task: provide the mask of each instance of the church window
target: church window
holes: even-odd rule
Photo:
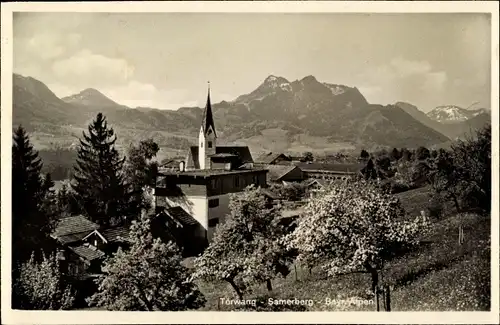
[[[208,141],[208,148],[212,148],[212,141]]]
[[[202,149],[203,147],[203,143],[202,141],[200,145],[201,147]]]

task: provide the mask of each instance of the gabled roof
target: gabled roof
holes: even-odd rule
[[[94,231],[90,233],[82,239],[84,240],[93,235],[94,234],[96,235],[104,241],[104,243],[108,243],[108,240],[105,238],[104,237],[98,230],[94,230]]]
[[[164,210],[166,214],[173,218],[179,222],[184,226],[190,226],[198,224],[198,221],[181,207],[170,207],[172,208],[167,208]]]
[[[299,167],[292,165],[266,165],[266,167],[265,167],[268,171],[268,176],[269,180],[274,181],[278,181],[283,177],[292,171],[296,169],[300,169]]]
[[[120,226],[118,227],[108,228],[104,230],[100,231],[103,237],[109,242],[115,242],[130,241],[130,230],[128,227],[124,226]]]
[[[86,235],[95,230],[99,229],[99,225],[95,223],[80,215],[81,216],[75,216],[63,218],[59,220],[54,231],[52,235],[57,238],[63,236],[71,235],[75,235],[80,236],[81,233],[86,233]]]
[[[291,160],[289,157],[282,153],[277,153],[269,152],[261,155],[256,159],[256,163],[265,164],[271,164],[277,159],[281,157],[282,158],[289,161]]]
[[[87,260],[90,261],[103,257],[106,254],[94,247],[90,247],[89,245],[82,245],[73,247],[69,247],[69,249],[79,256],[82,257]]]
[[[240,164],[250,163],[254,162],[248,146],[217,146],[215,154],[218,155],[228,154],[237,156]],[[198,146],[191,146],[188,152],[187,163],[187,167],[196,169],[200,169],[199,162],[199,150]]]
[[[329,183],[325,180],[311,179],[307,179],[300,183],[302,184],[308,187],[309,187],[316,184],[316,185],[320,185],[318,186],[323,187]]]
[[[87,231],[79,233],[57,236],[55,236],[60,243],[64,245],[74,243],[82,240],[90,233]]]

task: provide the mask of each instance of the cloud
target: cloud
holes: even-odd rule
[[[78,46],[81,39],[81,35],[76,33],[72,33],[64,35],[58,33],[40,32],[28,37],[16,39],[19,44],[18,50],[16,50],[16,54],[20,52],[25,55],[27,54],[34,59],[40,59],[43,61],[52,60],[61,57],[69,52],[74,51]]]
[[[88,84],[93,84],[93,86],[100,86],[112,84],[125,84],[131,81],[134,74],[134,66],[130,64],[127,60],[120,58],[109,57],[99,54],[94,53],[86,49],[78,52],[70,57],[54,62],[52,66],[52,70],[55,76],[63,80],[72,80],[76,83],[81,85]]]
[[[428,61],[422,60],[410,60],[399,57],[393,59],[387,63],[367,69],[358,76],[361,81],[358,88],[365,96],[369,102],[380,104],[390,104],[401,100],[408,101],[422,108],[427,109],[433,106],[435,101],[442,96],[443,91],[447,89],[448,77],[447,72],[436,70]]]
[[[158,89],[153,85],[149,83],[143,83],[133,80],[130,81],[130,82],[124,85],[116,87],[112,87],[100,89],[104,94],[119,103],[131,107],[136,107],[140,106],[145,107],[153,107],[155,103],[155,100],[158,95]]]

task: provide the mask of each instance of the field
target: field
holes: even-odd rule
[[[383,270],[381,282],[391,286],[391,306],[393,311],[439,311],[488,310],[490,297],[490,218],[472,214],[458,215],[454,211],[450,211],[438,220],[434,220],[431,233],[426,236],[418,248],[397,259],[390,261]],[[312,299],[313,304],[301,308],[313,311],[376,310],[373,298],[369,295],[370,279],[367,274],[352,274],[330,279],[321,268],[313,268],[311,272],[297,264],[295,268],[285,279],[281,278],[273,280],[273,291],[269,294],[264,284],[256,287],[243,298],[248,299],[268,296],[280,299]],[[208,300],[204,310],[232,310],[236,307],[221,303],[220,298],[236,299],[234,293],[227,283],[217,283],[200,281],[199,285]],[[427,187],[398,194],[403,205],[412,216],[425,209],[431,196]],[[465,242],[458,246],[458,224],[463,223]],[[347,303],[354,300],[364,300],[365,304]],[[327,298],[340,303],[327,304]]]

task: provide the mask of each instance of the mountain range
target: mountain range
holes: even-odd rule
[[[491,118],[488,110],[466,110],[455,106],[439,107],[426,114],[411,104],[400,102],[386,106],[369,103],[356,87],[320,82],[312,75],[291,82],[282,77],[270,75],[253,91],[242,95],[231,101],[223,101],[212,105],[218,135],[222,143],[248,144],[253,152],[270,151],[334,151],[340,149],[352,149],[382,147],[399,147],[438,146],[488,122]],[[98,112],[102,112],[116,131],[122,145],[152,136],[166,151],[181,152],[189,145],[195,143],[203,109],[198,107],[182,107],[176,110],[164,110],[147,107],[131,108],[115,102],[95,89],[86,89],[75,95],[59,98],[42,82],[33,78],[13,74],[13,118],[14,126],[21,124],[32,132],[35,145],[45,147],[75,145],[81,133]]]

